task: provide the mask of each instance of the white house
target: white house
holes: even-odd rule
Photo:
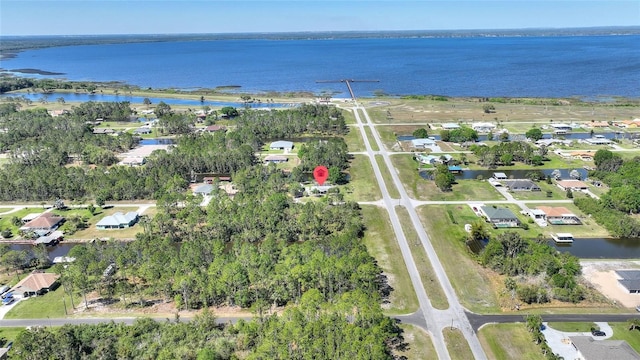
[[[294,146],[292,141],[276,141],[271,143],[269,148],[272,150],[292,150]]]
[[[491,123],[473,123],[472,125],[472,129],[478,132],[485,133],[487,133],[493,131],[496,127],[497,126]]]
[[[112,229],[118,229],[127,228],[133,226],[137,222],[138,218],[138,214],[135,212],[129,212],[125,214],[121,212],[117,212],[110,216],[107,216],[100,220],[96,225],[97,228],[101,230]]]
[[[419,139],[415,139],[411,140],[413,148],[428,148],[432,146],[437,145],[436,144],[435,140],[430,139],[426,138],[421,138]]]

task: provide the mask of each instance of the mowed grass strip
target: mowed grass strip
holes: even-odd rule
[[[22,327],[3,327],[1,328],[0,329],[0,339],[3,339],[7,341],[7,342],[14,341],[20,333],[26,330],[26,328]]]
[[[490,324],[483,327],[478,331],[478,337],[488,359],[503,360],[519,359],[526,360],[541,360],[546,359],[539,346],[534,343],[531,335],[522,323],[510,323],[508,324]]]
[[[348,187],[350,190],[346,192],[345,197],[346,200],[357,201],[374,201],[382,199],[381,191],[377,183],[369,157],[365,155],[353,155],[353,159],[351,160],[349,172],[350,176],[350,181]]]
[[[365,126],[364,128],[370,145],[372,150],[375,151],[379,151],[380,149],[375,139],[372,134],[371,129],[369,126]]]
[[[409,360],[437,359],[437,354],[431,338],[428,333],[421,328],[410,324],[401,324],[400,326],[403,332],[404,341],[409,345],[405,351],[400,351],[396,352],[396,355],[405,357]]]
[[[461,331],[456,328],[447,327],[442,330],[447,348],[450,356],[451,360],[474,360],[474,357],[469,345]]]
[[[401,256],[401,252],[397,241],[386,209],[371,205],[362,205],[362,212],[366,228],[363,241],[369,252],[376,260],[378,264],[387,277],[389,284],[393,289],[390,295],[388,304],[383,304],[384,311],[388,314],[406,314],[415,312],[419,308],[417,298],[405,264]]]
[[[449,304],[445,294],[438,280],[424,248],[421,243],[410,219],[408,212],[404,207],[396,206],[395,210],[399,218],[406,238],[411,250],[412,255],[418,269],[423,286],[431,303],[434,308],[442,310],[449,308]]]
[[[416,208],[422,223],[430,238],[432,244],[445,271],[462,304],[471,311],[481,313],[497,313],[501,312],[496,295],[491,285],[491,280],[484,269],[470,256],[465,243],[462,239],[466,236],[464,225],[479,219],[467,205],[430,205]],[[456,223],[454,224],[449,215],[448,210]]]
[[[547,325],[553,329],[564,332],[590,332],[592,327],[595,328],[597,327],[595,323],[591,322],[551,322]]]
[[[477,180],[459,180],[453,186],[453,190],[448,192],[443,192],[437,188],[434,181],[425,179],[420,176],[418,172],[418,162],[409,154],[398,154],[390,156],[394,167],[399,173],[400,178],[407,193],[411,197],[418,200],[431,201],[451,201],[472,200],[476,201],[491,200],[505,200],[487,181]]]
[[[387,189],[391,198],[398,199],[400,198],[399,192],[395,185],[390,172],[388,171],[390,170],[387,166],[382,155],[375,155],[375,159],[379,167]]]

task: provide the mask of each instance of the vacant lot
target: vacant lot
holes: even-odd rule
[[[345,194],[345,199],[355,201],[373,201],[380,200],[382,197],[381,192],[373,172],[373,168],[368,157],[364,155],[354,155],[349,168],[350,180],[348,187],[349,191]]]
[[[478,336],[483,348],[487,355],[488,359],[503,360],[519,359],[528,360],[542,360],[546,358],[542,353],[539,346],[532,341],[532,336],[526,329],[523,323],[513,323],[509,324],[488,324],[478,331]]]
[[[400,326],[403,331],[402,335],[405,341],[408,345],[406,351],[397,352],[397,355],[404,356],[409,360],[436,359],[437,354],[430,337],[429,334],[422,329],[413,325],[407,324],[401,324]]]

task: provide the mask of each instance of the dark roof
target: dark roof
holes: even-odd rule
[[[527,179],[519,179],[515,180],[505,180],[505,186],[511,189],[511,188],[528,189],[540,189],[539,186],[532,181]]]
[[[621,277],[626,280],[640,280],[640,270],[616,270],[616,273]]]
[[[624,287],[630,292],[636,292],[640,291],[640,279],[638,280],[633,280],[621,279],[623,280],[618,280],[620,284]]]

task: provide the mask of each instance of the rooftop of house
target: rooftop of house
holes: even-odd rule
[[[559,180],[561,181],[557,181],[557,184],[561,186],[566,188],[567,187],[573,188],[577,187],[584,188],[588,187],[588,185],[582,181],[578,180]]]
[[[491,219],[517,219],[517,217],[510,209],[490,206],[485,206],[481,207],[482,211]]]
[[[555,207],[543,206],[539,206],[536,208],[542,211],[548,216],[552,217],[563,216],[577,216],[571,212],[571,211],[564,207]]]
[[[100,220],[95,226],[117,226],[121,224],[128,224],[132,221],[136,219],[138,216],[137,212],[129,212],[125,214],[121,212],[117,212],[112,215],[107,216]]]
[[[35,292],[45,288],[49,288],[60,276],[60,275],[53,273],[32,273],[20,281],[9,291],[28,291]]]
[[[573,344],[581,353],[585,360],[608,360],[612,359],[621,360],[639,360],[640,356],[625,340],[596,340],[590,336],[571,336],[570,339]]]
[[[47,212],[42,214],[34,219],[29,221],[22,226],[21,229],[38,229],[45,228],[50,229],[54,227],[64,220],[64,218],[51,212]]]

